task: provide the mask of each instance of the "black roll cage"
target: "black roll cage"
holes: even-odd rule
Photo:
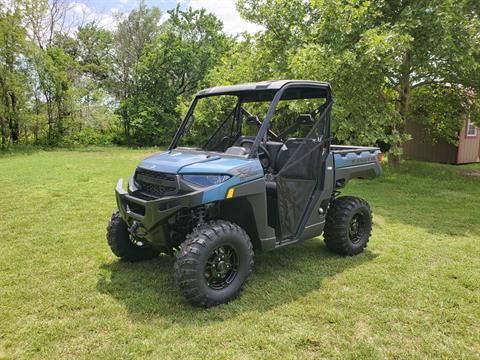
[[[291,89],[300,89],[305,88],[321,89],[326,91],[326,97],[325,107],[330,109],[333,102],[333,98],[330,85],[325,83],[317,83],[310,81],[286,81],[275,93],[263,122],[259,129],[249,153],[248,158],[253,158],[257,157],[258,149],[262,140],[266,135],[270,128],[270,122],[275,112],[277,106],[286,90]],[[169,151],[175,149],[180,138],[183,134],[187,125],[189,118],[191,117],[199,99],[207,97],[223,95],[235,95],[239,97],[239,100],[236,106],[228,116],[227,119],[234,113],[241,110],[240,109],[242,102],[239,94],[231,91],[208,93],[201,92],[196,95],[185,116],[171,143],[168,148]],[[331,139],[331,120],[330,111],[328,111],[325,118],[326,123],[325,126],[327,139]],[[264,88],[257,90],[249,90],[252,92],[265,92]]]

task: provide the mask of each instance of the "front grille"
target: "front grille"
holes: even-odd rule
[[[169,193],[174,194],[176,189],[175,187],[166,187],[161,185],[157,185],[140,182],[139,183],[141,191],[145,192],[145,193],[154,195],[159,196],[165,196],[171,194]]]
[[[135,181],[140,191],[154,196],[159,197],[177,194],[177,186],[176,175],[158,172],[142,169],[137,169],[135,176]]]

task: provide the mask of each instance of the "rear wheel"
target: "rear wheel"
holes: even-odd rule
[[[113,253],[120,258],[127,261],[139,261],[153,258],[159,255],[160,251],[147,244],[141,242],[134,239],[128,230],[128,226],[127,225],[120,215],[118,211],[115,211],[112,215],[107,227],[107,241]]]
[[[372,217],[370,208],[367,202],[360,198],[349,196],[344,196],[336,199],[332,202],[328,210],[324,234],[325,241],[328,248],[334,252],[343,255],[356,255],[364,250],[370,237],[372,226]]]
[[[251,272],[253,264],[253,251],[251,242],[249,237],[241,227],[228,221],[218,220],[197,226],[180,246],[175,265],[175,278],[177,286],[184,297],[192,304],[196,306],[207,307],[229,302],[239,296]]]

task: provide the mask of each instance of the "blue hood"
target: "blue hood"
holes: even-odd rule
[[[217,154],[213,154],[206,152],[202,152],[183,150],[173,150],[171,151],[155,154],[142,161],[139,165],[140,168],[161,172],[175,174],[184,174],[188,173],[201,174],[225,174],[236,175],[234,169],[247,164],[253,165],[259,160],[253,159],[246,159],[227,157],[223,157]]]

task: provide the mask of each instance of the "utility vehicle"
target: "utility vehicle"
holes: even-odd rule
[[[167,151],[150,156],[141,162],[129,180],[126,192],[121,178],[116,185],[117,210],[112,216],[107,229],[108,244],[115,255],[129,261],[149,259],[162,252],[176,256],[175,279],[180,292],[193,305],[207,307],[228,302],[239,295],[252,270],[254,251],[271,250],[324,234],[326,246],[332,251],[342,255],[354,255],[363,251],[370,237],[372,222],[370,207],[365,200],[350,196],[339,196],[339,191],[352,178],[374,178],[380,175],[381,151],[375,147],[332,146],[330,122],[333,99],[330,84],[316,81],[282,80],[218,87],[202,90],[195,97]]]

